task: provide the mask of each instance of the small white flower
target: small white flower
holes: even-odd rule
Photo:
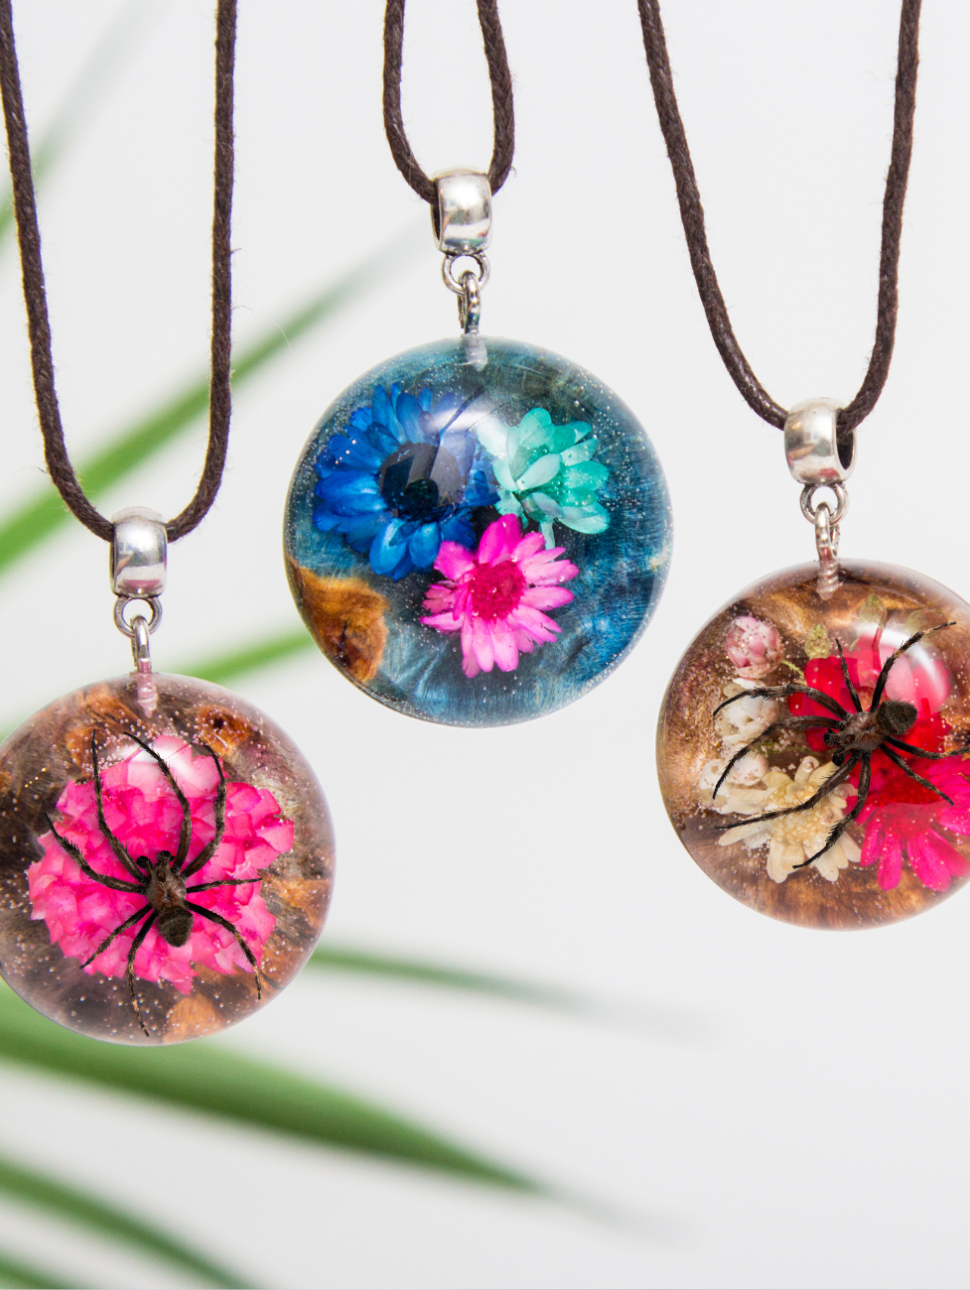
[[[713,791],[727,764],[727,758],[718,758],[706,764],[700,774],[697,785],[699,804],[706,809],[712,809],[721,814],[741,813],[748,814],[756,813],[760,808],[758,804],[764,800],[765,790],[762,782],[769,768],[767,758],[755,751],[744,756],[734,767],[714,798]]]
[[[725,832],[718,843],[723,847],[741,841],[748,851],[753,851],[768,843],[769,849],[766,864],[768,876],[779,884],[823,847],[834,826],[844,816],[847,798],[856,794],[852,784],[843,783],[825,795],[811,809],[769,820],[739,825]],[[814,757],[805,757],[792,778],[779,769],[768,770],[763,779],[763,788],[745,790],[751,797],[742,800],[736,793],[732,797],[732,809],[741,814],[756,815],[799,805],[814,795],[837,769],[832,761],[821,766]],[[828,881],[835,882],[840,870],[860,860],[860,848],[846,833],[840,839],[813,862],[813,867]]]
[[[715,718],[714,725],[715,733],[722,743],[722,751],[730,753],[760,737],[778,716],[778,702],[771,699],[747,695],[737,699],[719,712]],[[749,689],[756,688],[756,683],[738,679],[725,685],[723,690],[724,698],[733,698]]]

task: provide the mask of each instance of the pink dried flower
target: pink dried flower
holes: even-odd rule
[[[87,877],[49,831],[38,837],[45,854],[27,870],[33,920],[44,918],[53,942],[68,956],[84,961],[113,930],[146,903],[142,895],[113,890]],[[183,810],[156,762],[140,748],[134,754],[101,770],[105,822],[133,857],[156,858],[161,849],[176,854]],[[273,793],[239,782],[227,783],[225,836],[209,862],[191,878],[193,884],[224,878],[252,878],[292,847],[293,822],[282,818]],[[195,964],[223,974],[252,970],[235,938],[222,927],[196,916],[189,941],[181,948],[167,944],[152,926],[136,955],[134,969],[137,977],[154,982],[169,981],[185,995],[191,990]],[[189,802],[193,835],[187,859],[192,860],[214,836],[218,772],[209,754],[195,752],[181,739],[163,735],[152,744],[166,762]],[[90,867],[103,875],[130,880],[98,826],[95,787],[91,782],[67,784],[58,799],[58,832],[77,845]],[[193,894],[192,900],[233,922],[259,962],[276,920],[264,903],[258,883],[219,887]],[[84,971],[122,978],[137,926],[118,936]]]
[[[946,830],[963,839],[970,835],[970,788],[966,762],[936,761],[913,758],[908,762],[913,769],[951,799],[951,804],[911,779],[893,765],[877,766],[870,792],[858,818],[865,830],[860,864],[866,866],[878,863],[878,883],[883,890],[891,890],[900,883],[904,858],[923,886],[936,891],[947,891],[954,877],[964,877],[970,870],[968,862],[945,835]]]
[[[566,605],[575,597],[560,584],[576,576],[580,570],[571,562],[559,559],[565,548],[546,548],[544,536],[536,531],[523,537],[518,516],[509,513],[487,527],[475,553],[455,542],[443,541],[434,565],[448,580],[429,587],[423,606],[432,613],[421,622],[441,632],[460,631],[464,674],[470,678],[497,665],[505,673],[518,667],[519,652],[532,652],[535,645],[554,640],[562,628],[542,611]]]
[[[763,678],[776,666],[783,654],[783,647],[779,633],[773,625],[746,614],[735,619],[728,630],[725,640],[725,650],[741,678],[755,680]]]

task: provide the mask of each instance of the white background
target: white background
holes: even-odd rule
[[[234,1261],[260,1284],[284,1287],[964,1287],[968,1281],[968,896],[907,924],[865,933],[819,933],[776,924],[733,902],[696,869],[667,824],[653,775],[654,722],[668,674],[702,621],[745,584],[814,552],[777,434],[748,410],[719,364],[694,288],[648,82],[634,0],[502,0],[502,14],[516,86],[517,168],[499,196],[482,329],[559,350],[609,382],[644,422],[667,471],[676,522],[668,589],[644,640],[617,673],[580,704],[530,725],[484,732],[434,728],[390,713],[354,690],[315,651],[237,686],[291,732],[317,768],[338,822],[338,878],[328,937],[569,986],[629,1006],[633,1017],[605,1024],[413,989],[308,974],[267,1011],[221,1041],[365,1093],[541,1177],[644,1219],[644,1231],[622,1231],[567,1210],[240,1131],[0,1067],[0,1147],[151,1209],[154,1218]],[[168,669],[295,623],[280,560],[281,511],[289,475],[312,424],[337,391],[385,356],[455,331],[455,299],[441,286],[425,208],[397,175],[382,135],[380,0],[240,0],[235,337],[241,344],[396,236],[404,240],[377,287],[239,393],[226,482],[211,518],[173,550],[155,664]],[[898,6],[885,0],[668,0],[663,16],[721,282],[742,347],[770,393],[783,405],[820,394],[848,400],[861,382],[873,336],[882,188],[889,153]],[[206,362],[211,147],[211,6],[191,0],[139,0],[123,67],[88,114],[40,201],[60,396],[72,453],[82,457]],[[905,222],[896,359],[881,403],[862,429],[842,553],[914,567],[969,595],[966,358],[970,5],[928,0],[924,17],[915,152]],[[104,546],[72,524],[4,580],[0,706],[9,723],[77,685],[126,670],[126,645],[113,629]],[[424,169],[486,165],[491,144],[487,82],[472,0],[408,0],[404,113]],[[29,122],[39,138],[88,55],[124,7],[114,0],[19,0],[16,17]],[[42,481],[16,260],[9,238],[0,260],[0,506],[32,496]],[[103,1285],[160,1286],[179,1282],[3,1204],[2,1242]],[[203,448],[202,425],[100,504],[180,510],[194,485]]]

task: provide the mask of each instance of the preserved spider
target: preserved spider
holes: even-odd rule
[[[101,777],[94,733],[90,740],[99,829],[121,866],[132,876],[130,881],[99,873],[91,867],[78,846],[59,833],[46,810],[43,815],[56,841],[75,861],[87,877],[107,887],[144,896],[147,903],[116,927],[80,966],[86,967],[105,951],[115,937],[145,920],[133,938],[127,959],[127,977],[131,1002],[145,1036],[151,1036],[135,995],[134,958],[153,925],[165,942],[177,948],[188,943],[195,916],[217,923],[233,935],[253,969],[258,999],[262,995],[257,959],[236,927],[221,915],[188,899],[188,895],[218,887],[259,882],[261,878],[237,879],[224,878],[188,886],[185,881],[211,861],[225,834],[226,780],[219,759],[207,744],[198,744],[212,760],[220,777],[215,804],[215,834],[191,862],[187,863],[192,837],[190,804],[163,757],[140,737],[127,731],[129,737],[155,760],[173,791],[183,812],[176,855],[162,849],[154,860],[146,856],[133,857],[107,825],[104,814]]]
[[[812,809],[824,797],[848,779],[856,767],[860,767],[856,805],[833,827],[821,849],[793,867],[800,868],[810,865],[833,846],[865,807],[871,780],[871,757],[877,750],[914,781],[952,805],[950,797],[911,768],[899,754],[904,753],[930,760],[941,760],[967,750],[962,747],[947,753],[934,753],[903,741],[902,737],[911,730],[918,716],[916,707],[909,702],[883,698],[890,671],[899,657],[930,633],[956,624],[947,623],[913,634],[886,659],[879,674],[868,710],[864,710],[849,674],[841,643],[835,639],[844,679],[854,710],[849,712],[836,699],[814,687],[794,682],[776,686],[744,690],[716,707],[714,715],[738,699],[751,696],[782,700],[797,694],[808,696],[834,715],[830,717],[816,715],[783,717],[770,725],[729,759],[711,795],[714,799],[732,768],[753,746],[776,731],[802,731],[821,726],[826,747],[832,750],[832,761],[837,768],[818,791],[798,805],[761,814],[745,822],[753,824]]]

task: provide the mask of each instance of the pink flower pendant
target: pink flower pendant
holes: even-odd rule
[[[126,1043],[176,1042],[209,1034],[245,1018],[276,995],[301,969],[322,930],[332,885],[333,833],[326,801],[309,765],[284,733],[258,710],[218,687],[186,677],[135,673],[83,688],[52,703],[21,726],[0,747],[0,965],[6,983],[45,1016],[84,1035]]]
[[[658,766],[665,805],[678,835],[701,869],[729,894],[762,913],[810,927],[853,928],[893,922],[929,908],[966,883],[970,867],[970,607],[942,586],[911,571],[875,564],[839,562],[837,589],[824,600],[819,594],[817,564],[783,571],[748,589],[712,618],[688,647],[667,689],[658,729]]]

